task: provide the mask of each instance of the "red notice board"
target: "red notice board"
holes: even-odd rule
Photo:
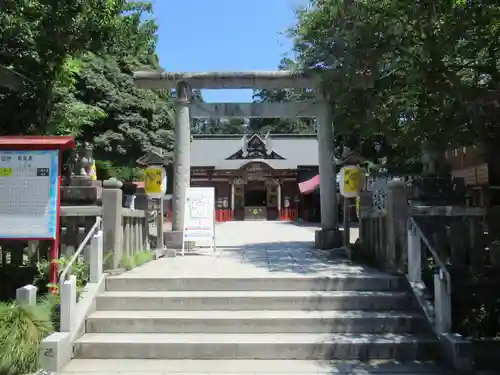
[[[75,148],[76,144],[73,137],[67,136],[5,136],[0,138],[0,239],[19,240],[52,240],[52,248],[51,252],[52,264],[49,282],[56,283],[58,277],[57,262],[59,255],[61,171],[62,159],[62,151]]]

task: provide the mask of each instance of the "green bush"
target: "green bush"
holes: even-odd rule
[[[104,180],[108,179],[112,177],[117,179],[121,181],[142,181],[144,177],[143,169],[133,166],[132,167],[126,166],[115,166],[111,161],[96,160],[96,164],[97,180]]]
[[[14,303],[0,303],[0,375],[20,375],[34,372],[39,369],[39,348],[40,342],[54,331],[52,323],[52,312],[55,302],[54,298],[49,297],[39,301],[37,305],[33,306],[25,304]]]
[[[125,268],[126,270],[130,270],[142,265],[152,260],[153,258],[153,253],[149,251],[140,251],[131,256],[125,256],[121,261],[121,267]]]
[[[48,297],[53,303],[51,309],[51,315],[53,327],[58,331],[60,323],[60,309],[59,305],[60,301],[60,296],[59,291],[60,285],[58,282],[54,284],[49,282],[49,277],[51,265],[51,261],[43,260],[37,263],[36,265],[38,273],[34,281],[35,287],[36,285],[40,293]],[[79,300],[89,279],[89,268],[81,255],[72,265],[71,273],[77,277],[77,300]],[[66,267],[71,258],[61,257],[58,261],[58,266],[59,274]],[[50,291],[53,287],[55,290],[55,294],[51,294]]]
[[[59,296],[59,284],[58,282],[54,284],[49,283],[49,277],[51,265],[51,261],[43,260],[37,263],[38,276],[35,279],[35,286],[44,292],[48,292],[51,288],[55,288],[56,292],[56,296]],[[89,268],[84,259],[83,256],[79,256],[72,265],[71,270],[71,274],[75,275],[77,280],[77,299],[79,299],[89,279]],[[71,258],[62,257],[58,259],[58,269],[59,273],[65,269]]]

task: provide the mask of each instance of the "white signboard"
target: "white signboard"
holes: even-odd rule
[[[209,246],[215,250],[215,192],[213,187],[191,187],[186,190],[184,222],[182,254],[184,256],[184,241],[194,241],[199,244],[209,243]]]
[[[35,151],[0,151],[0,238],[23,239],[55,239],[57,228],[57,210],[59,191],[59,154],[59,150]]]

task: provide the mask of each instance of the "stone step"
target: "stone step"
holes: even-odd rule
[[[230,334],[194,334],[188,333],[176,334],[86,333],[75,342],[74,351],[76,358],[97,359],[101,358],[112,359],[264,359],[381,359],[407,360],[432,359],[437,350],[437,341],[429,335],[421,337],[410,335],[384,334]]]
[[[111,291],[235,291],[293,291],[297,290],[318,291],[344,291],[348,290],[369,291],[387,291],[400,289],[402,285],[400,277],[386,274],[374,274],[370,273],[361,275],[341,274],[330,277],[314,277],[310,276],[298,277],[265,277],[229,278],[225,277],[219,278],[171,278],[167,276],[163,278],[140,278],[124,275],[108,277],[106,281],[106,290]]]
[[[196,311],[163,311],[96,311],[87,318],[86,325],[86,332],[93,333],[246,333],[373,333],[409,333],[424,332],[427,328],[422,315],[403,312],[345,311]]]
[[[219,291],[213,292],[105,292],[99,295],[96,300],[96,306],[98,310],[223,310],[357,310],[392,310],[407,311],[413,308],[413,300],[410,294],[401,292],[382,292],[338,291],[321,292],[307,291],[261,291],[257,292],[243,291],[233,291],[229,292]]]
[[[447,373],[434,363],[418,361],[410,362],[399,362],[392,360],[380,360],[364,362],[349,360],[342,361],[334,360],[150,360],[118,359],[76,359],[69,363],[59,375],[80,375],[84,373],[91,375],[96,373],[113,375],[117,373],[166,375],[171,374],[181,375],[208,374],[245,374],[249,375],[264,374],[291,375],[295,374],[322,375],[387,375],[391,374],[398,375],[442,375]]]

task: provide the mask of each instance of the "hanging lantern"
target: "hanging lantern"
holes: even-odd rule
[[[359,195],[361,187],[361,170],[358,166],[350,165],[349,166],[345,166],[341,169],[339,182],[340,188],[340,192],[344,197],[349,198],[353,198]]]
[[[144,190],[146,194],[149,198],[158,199],[163,198],[166,192],[167,184],[167,177],[165,168],[161,165],[150,165],[145,169],[144,176]]]

